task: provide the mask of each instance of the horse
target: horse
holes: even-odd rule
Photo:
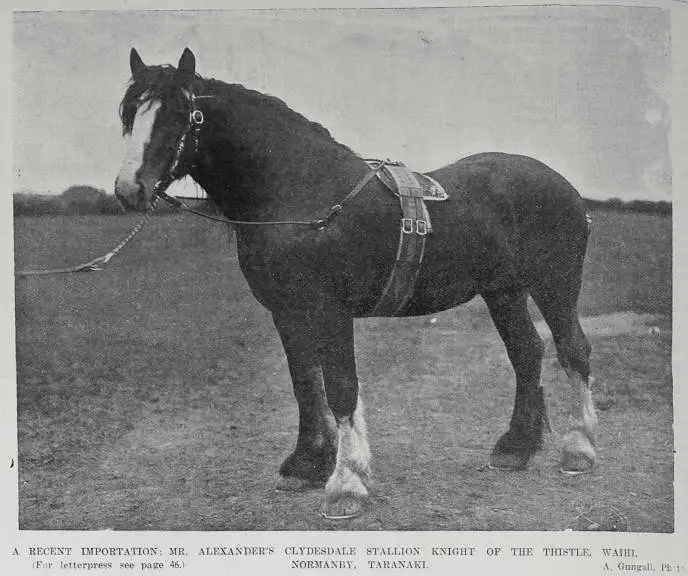
[[[239,265],[256,300],[270,311],[285,352],[299,413],[296,445],[280,466],[276,489],[289,492],[325,486],[321,512],[328,519],[344,519],[359,515],[371,505],[371,460],[354,353],[354,319],[373,315],[394,267],[400,235],[400,203],[365,160],[332,137],[328,130],[293,110],[274,96],[197,74],[195,55],[186,47],[176,66],[145,64],[134,48],[130,54],[131,79],[119,109],[128,151],[115,182],[115,194],[126,209],[150,211],[172,181],[187,176],[199,184],[235,228]],[[573,386],[573,400],[562,440],[561,472],[572,474],[588,473],[596,463],[595,436],[597,421],[591,394],[590,345],[580,325],[577,307],[590,224],[580,194],[562,175],[540,162],[526,156],[489,152],[469,156],[428,174],[450,194],[448,202],[427,203],[434,231],[426,236],[423,257],[409,298],[390,315],[403,317],[435,314],[482,296],[507,351],[516,379],[514,407],[509,426],[490,451],[489,467],[499,470],[523,470],[543,442],[543,429],[548,423],[540,377],[544,347],[527,308],[530,295],[551,330],[559,361]]]

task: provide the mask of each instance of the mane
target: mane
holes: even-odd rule
[[[229,83],[212,78],[203,81],[208,84],[208,92],[213,93],[220,101],[229,101],[237,97],[263,110],[270,110],[283,119],[290,120],[304,127],[315,136],[323,139],[350,153],[355,154],[351,149],[337,141],[326,128],[319,123],[311,120],[291,108],[282,100],[278,97],[255,90],[238,83]]]
[[[120,104],[119,112],[124,134],[131,133],[136,112],[141,105],[151,100],[161,100],[182,110],[186,103],[186,97],[181,89],[188,87],[178,83],[175,67],[168,65],[150,66],[131,82]],[[232,84],[212,78],[205,79],[195,74],[193,89],[198,93],[215,96],[219,101],[228,102],[238,97],[262,109],[272,110],[281,117],[298,123],[305,127],[313,134],[351,153],[356,154],[346,146],[335,140],[327,128],[316,122],[310,120],[289,107],[286,103],[277,97],[254,90],[237,83]]]
[[[319,123],[308,119],[304,116],[291,108],[283,101],[277,97],[247,88],[239,84],[235,84],[234,87],[239,90],[243,90],[246,94],[257,102],[271,109],[287,118],[290,118],[308,127],[314,134],[323,138],[351,152],[349,148],[335,140],[328,129]]]

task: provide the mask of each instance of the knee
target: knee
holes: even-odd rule
[[[590,377],[590,368],[589,363],[587,358],[584,359],[575,359],[570,362],[570,368],[582,376],[586,380]]]
[[[544,344],[537,332],[533,337],[523,342],[514,352],[511,358],[514,369],[517,375],[528,376],[540,368],[545,349]]]
[[[322,385],[322,376],[314,371],[312,374],[308,374],[303,377],[293,378],[292,382],[294,395],[300,405],[309,406],[315,406],[324,402],[324,391]]]
[[[559,361],[564,369],[571,369],[587,379],[590,373],[589,359],[591,352],[591,346],[586,337],[581,335],[581,338],[574,342],[558,343],[557,348]]]
[[[358,401],[358,384],[354,386],[341,386],[334,390],[327,386],[327,402],[330,409],[336,420],[339,421],[352,417],[356,409]]]

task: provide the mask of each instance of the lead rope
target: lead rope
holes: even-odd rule
[[[87,262],[70,267],[56,269],[40,270],[31,270],[15,271],[15,277],[21,277],[37,275],[45,275],[69,273],[97,271],[103,270],[110,260],[120,252],[139,232],[153,213],[155,211],[159,197],[155,196],[152,200],[150,206],[140,220],[123,240],[118,243],[116,247],[104,255]]]
[[[339,204],[334,205],[324,218],[306,221],[249,221],[233,220],[214,216],[195,210],[180,200],[168,195],[164,190],[168,182],[164,180],[158,181],[154,188],[153,198],[150,206],[142,218],[125,238],[112,250],[106,254],[87,262],[70,267],[44,270],[29,270],[15,271],[15,277],[97,271],[103,270],[110,260],[120,252],[138,233],[153,213],[160,198],[172,205],[183,210],[204,218],[228,224],[251,225],[255,226],[276,225],[305,225],[320,230],[324,229],[343,209],[344,205],[358,194],[372,178],[376,176],[382,167],[389,162],[383,160],[368,172]]]

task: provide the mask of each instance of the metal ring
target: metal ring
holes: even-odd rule
[[[204,122],[204,116],[201,110],[195,109],[191,112],[190,117],[190,119],[192,123],[198,125],[202,125]]]

